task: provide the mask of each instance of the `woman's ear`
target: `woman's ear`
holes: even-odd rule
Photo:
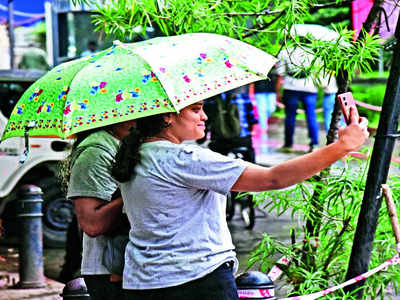
[[[168,123],[166,124],[171,124],[172,120],[172,113],[166,113],[162,115],[164,122]]]

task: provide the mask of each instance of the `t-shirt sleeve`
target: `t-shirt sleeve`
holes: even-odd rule
[[[103,200],[110,201],[114,192],[118,188],[116,180],[111,176],[110,171],[112,160],[112,156],[101,148],[91,147],[83,151],[76,160],[71,170],[71,174],[70,179],[67,196],[70,199],[76,197],[91,197],[98,198]]]
[[[233,159],[210,150],[198,147],[186,146],[179,153],[175,161],[178,167],[173,168],[171,171],[173,179],[183,185],[199,189],[208,190],[212,190],[218,193],[226,195],[231,189],[234,184],[246,168],[247,163],[240,159]]]

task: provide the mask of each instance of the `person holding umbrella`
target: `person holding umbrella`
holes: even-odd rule
[[[107,234],[116,229],[122,220],[122,201],[116,181],[110,174],[110,168],[120,142],[129,132],[135,121],[131,120],[77,134],[78,138],[74,144],[72,153],[68,160],[70,173],[67,194],[67,198],[73,201],[78,223],[83,232],[83,247],[81,271],[92,300],[123,299],[123,295],[120,281],[115,281],[102,261],[106,245]]]
[[[182,144],[183,141],[203,138],[207,117],[203,110],[203,101],[184,107],[179,113],[166,113],[137,119],[136,126],[122,142],[112,169],[112,175],[119,181],[125,209],[131,226],[130,237],[126,250],[123,283],[127,299],[134,300],[139,299],[210,300],[239,299],[233,274],[237,269],[237,260],[225,217],[226,194],[231,191],[246,192],[279,189],[292,185],[310,177],[361,146],[368,137],[367,125],[368,121],[352,111],[351,125],[339,130],[338,141],[301,157],[280,164],[269,169],[240,160],[227,157],[196,145]]]

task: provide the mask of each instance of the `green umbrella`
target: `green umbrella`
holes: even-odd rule
[[[29,129],[29,136],[69,137],[75,133],[124,121],[167,112],[178,112],[183,108],[191,104],[245,84],[266,78],[269,71],[276,61],[274,57],[246,43],[220,35],[205,33],[195,33],[168,37],[160,37],[137,43],[126,44],[116,41],[113,46],[95,55],[64,63],[55,67],[32,85],[23,95],[14,108],[1,139],[26,135]]]

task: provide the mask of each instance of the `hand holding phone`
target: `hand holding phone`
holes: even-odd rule
[[[351,92],[346,92],[348,93],[343,93],[338,95],[338,99],[340,103],[342,112],[346,123],[348,126],[351,122],[351,111],[352,109],[352,114],[356,113],[357,115],[357,119],[359,118],[358,116],[358,112],[354,98]]]

